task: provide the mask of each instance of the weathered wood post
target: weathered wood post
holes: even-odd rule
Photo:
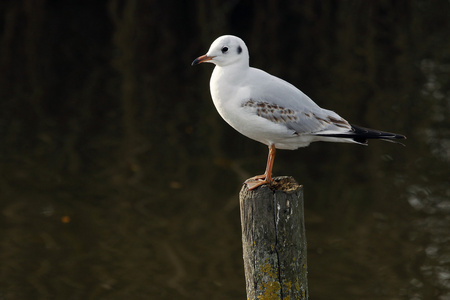
[[[277,177],[271,186],[264,185],[255,190],[249,191],[245,183],[240,193],[240,204],[243,250],[247,295],[247,299],[251,300],[256,299],[260,300],[277,299],[291,300],[298,299],[308,299],[306,242],[303,207],[303,193],[302,186],[298,185],[292,177]]]

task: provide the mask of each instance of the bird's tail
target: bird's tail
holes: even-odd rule
[[[406,139],[406,136],[398,134],[380,131],[362,127],[354,125],[351,125],[351,131],[343,133],[329,134],[317,134],[321,136],[331,137],[351,139],[356,142],[362,144],[367,144],[369,139],[378,139],[399,144],[405,145],[395,140],[402,139]]]

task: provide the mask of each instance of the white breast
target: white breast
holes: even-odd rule
[[[283,125],[277,124],[255,114],[251,108],[245,107],[242,104],[252,98],[251,91],[252,84],[248,82],[248,74],[247,70],[228,72],[224,68],[216,67],[213,72],[210,83],[211,95],[216,109],[224,120],[237,131],[246,136],[267,145],[275,144],[277,148],[284,149],[295,149],[302,146],[307,146],[310,142],[309,136],[303,145],[299,144],[298,136],[294,136],[294,132]],[[230,77],[231,73],[240,75]]]

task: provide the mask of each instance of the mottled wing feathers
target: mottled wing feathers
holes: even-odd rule
[[[331,111],[324,110],[313,112],[299,111],[281,106],[277,104],[260,101],[256,101],[251,99],[241,104],[242,107],[250,108],[254,110],[255,114],[274,123],[281,124],[294,131],[294,133],[298,135],[307,134],[313,134],[325,131],[345,132],[351,130],[351,125],[346,121]]]

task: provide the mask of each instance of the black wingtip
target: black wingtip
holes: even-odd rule
[[[351,139],[357,143],[364,145],[367,145],[369,139],[377,139],[394,143],[399,144],[406,146],[404,144],[397,141],[397,140],[402,139],[406,139],[406,136],[398,134],[387,132],[375,130],[354,125],[351,125],[351,131],[346,133],[330,134],[317,134],[321,136],[342,138]]]
[[[353,134],[357,135],[359,137],[369,139],[380,139],[385,140],[402,139],[406,139],[406,136],[399,134],[388,132],[381,131],[368,128],[366,128],[354,125],[351,125],[352,127]]]

